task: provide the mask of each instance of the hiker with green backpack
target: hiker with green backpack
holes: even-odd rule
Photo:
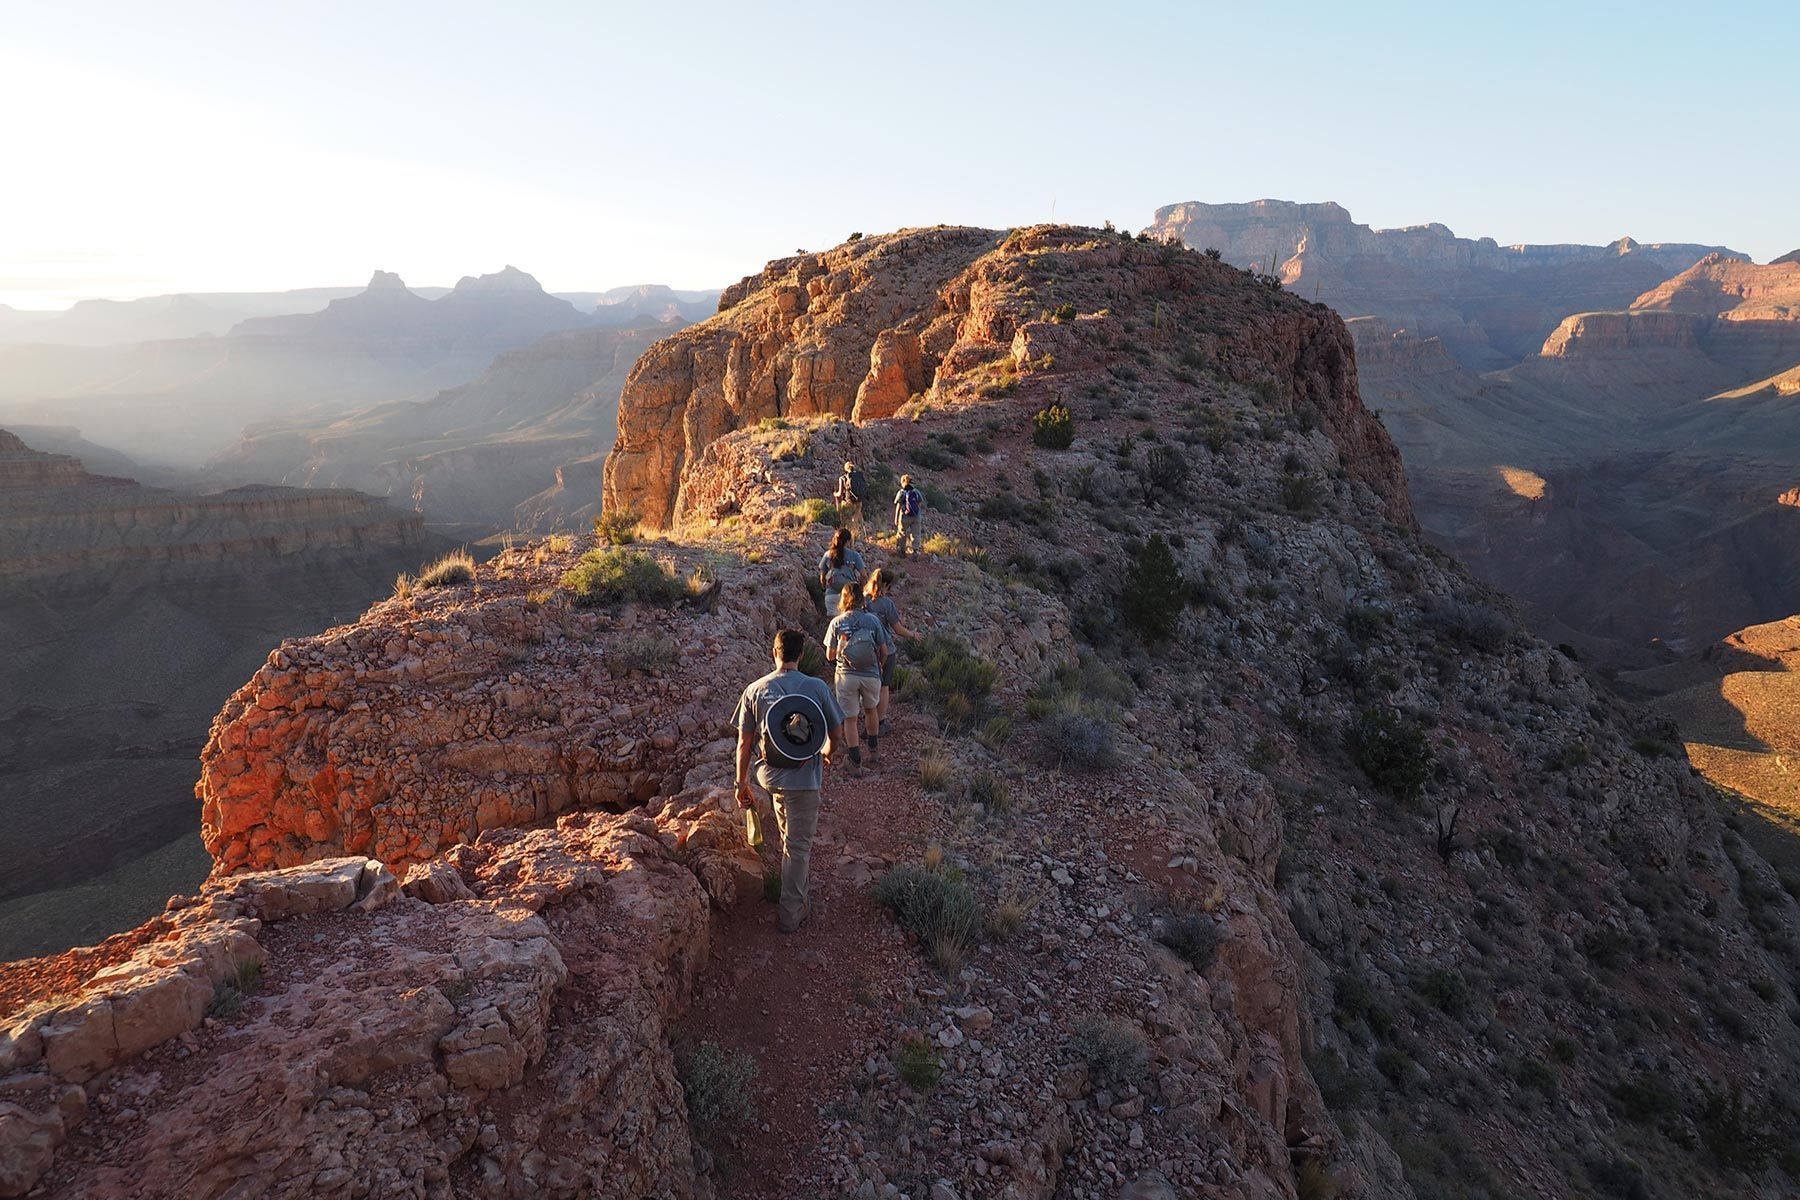
[[[844,712],[844,740],[853,769],[862,765],[858,716],[866,727],[871,763],[879,761],[881,678],[883,665],[893,652],[893,643],[882,620],[866,610],[860,587],[848,584],[841,590],[839,611],[826,628],[824,644],[827,659],[833,663],[836,700]]]
[[[854,530],[862,522],[864,501],[867,491],[866,477],[853,461],[846,461],[835,488],[833,498],[840,527]]]
[[[778,907],[780,931],[795,932],[809,915],[808,884],[811,851],[819,815],[823,777],[822,760],[830,761],[845,740],[845,715],[831,689],[821,680],[798,670],[807,634],[787,628],[776,635],[773,648],[775,670],[750,684],[740,697],[732,722],[738,733],[735,788],[737,805],[750,812],[756,811],[757,797],[751,786],[751,765],[756,763],[756,782],[771,795],[781,842],[781,893]]]
[[[853,586],[859,589],[867,575],[866,564],[860,553],[851,547],[852,533],[848,528],[841,527],[834,533],[830,547],[821,558],[818,565],[818,579],[823,589],[827,614],[834,617],[839,612],[839,600],[845,588]]]

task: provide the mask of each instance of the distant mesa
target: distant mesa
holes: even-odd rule
[[[1328,304],[1347,317],[1376,316],[1422,336],[1437,336],[1464,365],[1479,370],[1503,367],[1531,355],[1569,313],[1623,308],[1642,292],[1711,253],[1744,258],[1726,247],[1684,244],[1643,244],[1626,237],[1608,245],[1502,245],[1491,238],[1463,239],[1440,223],[1380,230],[1356,222],[1341,204],[1263,200],[1238,204],[1183,203],[1159,208],[1148,230],[1154,236],[1179,239],[1195,249],[1215,248],[1236,265],[1275,271],[1296,295]]]

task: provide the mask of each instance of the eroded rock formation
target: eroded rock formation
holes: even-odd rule
[[[1574,1200],[1624,1178],[1676,1179],[1696,1194],[1780,1195],[1773,1159],[1800,1059],[1786,939],[1797,911],[1768,866],[1723,826],[1708,794],[1566,656],[1522,633],[1502,602],[1418,537],[1391,444],[1359,401],[1345,331],[1332,315],[1217,261],[1100,231],[1040,228],[970,239],[971,261],[924,284],[882,238],[858,291],[970,292],[916,419],[750,421],[671,448],[683,473],[664,501],[676,532],[629,547],[679,574],[706,560],[704,603],[576,605],[562,577],[592,542],[522,546],[456,584],[379,604],[359,624],[283,645],[219,718],[202,789],[219,870],[202,894],[113,946],[0,970],[17,1063],[0,1149],[49,1195],[845,1196],[1044,1200],[1057,1196],[1402,1197],[1504,1190]],[[824,535],[807,511],[853,452],[876,479],[911,469],[933,484],[934,555],[902,563],[905,614],[945,641],[912,648],[891,768],[831,779],[815,866],[822,909],[797,938],[763,937],[762,875],[731,805],[729,703],[779,623],[821,626],[804,586]],[[124,998],[142,966],[212,981],[204,957],[153,962],[166,930],[231,924],[263,953],[262,984],[234,1001],[215,981],[210,1026],[104,1062],[33,1044]],[[763,1062],[751,1092],[770,1128],[689,1136],[707,1083],[670,1065],[677,1022]],[[875,875],[898,865],[958,887],[985,917],[963,943],[915,924],[912,947],[870,902]],[[789,264],[647,362],[738,342],[746,312],[777,308]],[[809,330],[865,371],[831,401],[853,403],[881,329]],[[1076,422],[1066,450],[1034,443],[1032,415],[1060,399]],[[284,898],[299,880],[338,907],[302,915]],[[692,414],[716,395],[708,388],[645,402]],[[628,497],[642,463],[626,459],[608,477]],[[760,1170],[720,1174],[717,1147]],[[188,999],[155,1032],[187,1025]]]

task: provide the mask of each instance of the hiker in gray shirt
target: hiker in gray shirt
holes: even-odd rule
[[[797,630],[781,630],[774,639],[775,670],[745,687],[732,718],[738,732],[735,795],[740,808],[755,808],[757,800],[750,783],[750,765],[756,760],[756,782],[771,794],[781,845],[781,894],[778,907],[780,931],[792,934],[804,921],[809,913],[808,888],[811,849],[817,827],[823,778],[822,760],[830,760],[843,742],[845,716],[829,685],[797,669],[808,636]],[[782,735],[791,732],[794,744],[806,743],[790,758],[769,731],[769,713],[788,697],[799,697],[802,702],[790,706],[799,712]],[[827,732],[821,741],[813,721],[823,721]]]
[[[894,581],[894,574],[887,568],[881,567],[872,572],[865,587],[865,609],[881,621],[889,636],[890,653],[882,664],[880,697],[878,716],[881,725],[889,725],[889,711],[895,666],[898,659],[896,638],[916,639],[919,635],[901,621],[898,606],[890,594]]]
[[[866,564],[860,553],[851,547],[852,535],[848,528],[839,528],[834,535],[830,547],[821,558],[818,565],[818,577],[824,591],[827,614],[834,617],[839,610],[839,600],[844,587],[853,585],[860,588],[867,574]]]
[[[864,610],[862,593],[856,585],[846,585],[840,594],[839,614],[828,624],[824,639],[826,656],[835,666],[835,694],[845,714],[845,741],[853,767],[860,767],[862,760],[857,716],[866,727],[871,759],[879,762],[879,709],[882,665],[893,652],[892,640],[880,619]]]

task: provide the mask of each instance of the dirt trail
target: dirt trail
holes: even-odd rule
[[[818,1153],[829,1109],[844,1105],[867,1057],[891,1054],[882,1032],[903,993],[902,982],[917,956],[871,896],[873,884],[892,862],[920,854],[936,807],[917,785],[919,751],[938,734],[933,717],[895,697],[879,763],[852,769],[845,757],[826,769],[824,797],[811,865],[812,918],[793,936],[777,932],[775,905],[758,899],[715,917],[714,949],[680,1033],[689,1046],[706,1041],[753,1056],[759,1067],[753,1090],[760,1119],[755,1127],[712,1139],[720,1200],[789,1200],[823,1193]],[[913,578],[906,592],[916,598],[933,571],[915,558],[903,561]]]
[[[870,895],[873,882],[893,860],[915,854],[930,817],[916,781],[918,745],[936,732],[928,715],[900,715],[897,738],[883,738],[883,764],[854,772],[841,765],[829,769],[812,867],[813,916],[794,936],[777,932],[775,905],[757,900],[716,918],[715,951],[698,985],[682,1037],[751,1054],[759,1068],[754,1090],[761,1125],[715,1143],[721,1200],[787,1200],[806,1195],[825,1119],[820,1110],[843,1101],[867,1056],[892,1050],[875,1044],[913,953]]]

